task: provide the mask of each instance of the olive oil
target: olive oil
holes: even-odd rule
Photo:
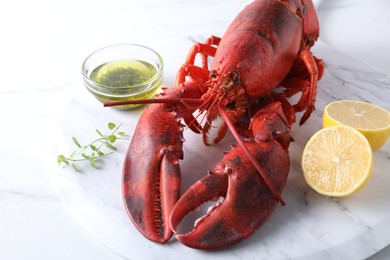
[[[87,90],[101,103],[131,100],[140,100],[152,98],[159,92],[163,80],[164,64],[161,56],[156,52],[148,47],[137,44],[115,44],[100,49],[92,53],[86,58],[82,64],[82,73],[84,84]],[[120,109],[131,109],[141,105],[139,104],[130,104],[114,107]]]
[[[94,69],[91,74],[91,80],[111,88],[135,87],[140,84],[142,84],[149,80],[156,74],[157,70],[153,65],[147,62],[139,60],[121,60],[117,61],[114,61],[103,64]]]
[[[105,63],[93,69],[90,75],[90,82],[86,85],[89,91],[102,103],[108,102],[130,100],[146,99],[151,98],[158,92],[162,82],[162,70],[159,71],[155,66],[145,61],[130,59],[118,60]],[[128,105],[117,106],[118,109],[132,109],[142,105],[134,104]]]

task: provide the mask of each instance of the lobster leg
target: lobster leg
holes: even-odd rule
[[[210,36],[205,43],[195,43],[191,49],[188,54],[184,65],[180,69],[177,74],[176,80],[176,84],[179,85],[186,81],[186,76],[193,74],[197,74],[199,76],[203,79],[207,78],[209,74],[207,59],[209,57],[214,57],[216,51],[216,47],[212,46],[220,43],[220,38],[214,36]],[[195,59],[197,54],[200,54],[202,58],[202,67],[195,66]]]
[[[219,44],[221,40],[221,38],[220,37],[214,36],[213,35],[209,37],[205,42],[206,45],[213,45],[217,47]],[[202,65],[205,69],[209,70],[208,67],[208,55],[202,54]],[[214,57],[215,53],[214,51],[214,54],[211,56]]]
[[[320,70],[318,67],[323,65],[322,61],[318,60],[316,62],[316,60],[313,55],[309,50],[305,49],[303,49],[300,54],[300,58],[302,59],[306,66],[308,71],[310,74],[310,90],[308,94],[308,102],[306,106],[306,110],[299,123],[301,125],[308,119],[315,108],[315,104],[317,89],[317,83],[319,79],[322,76],[323,68],[320,67]],[[317,62],[318,64],[320,66],[317,66]]]
[[[213,199],[217,196],[221,196],[225,199],[209,211],[207,215],[197,221],[193,230],[186,234],[179,234],[175,237],[184,244],[190,247],[202,249],[211,249],[224,247],[237,242],[249,236],[265,222],[272,213],[276,206],[278,201],[256,169],[241,145],[235,145],[225,156],[212,172],[194,184],[188,191],[184,193],[175,206],[170,217],[171,228],[176,232],[181,221],[186,215],[197,208],[203,203]],[[285,119],[280,114],[280,103],[273,103],[265,108],[260,110],[251,123],[254,137],[243,142],[245,147],[261,166],[279,193],[284,189],[289,170],[289,158],[287,150],[279,141],[277,137],[288,133]]]
[[[315,104],[317,89],[317,83],[321,78],[324,72],[324,64],[322,60],[316,58],[309,50],[303,49],[298,60],[289,75],[295,75],[292,77],[287,77],[281,84],[287,88],[285,93],[287,97],[291,97],[301,90],[302,95],[299,101],[294,106],[295,112],[300,112],[306,109],[300,121],[300,126],[308,119],[315,108],[314,104]]]

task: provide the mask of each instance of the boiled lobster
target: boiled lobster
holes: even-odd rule
[[[317,83],[324,71],[324,63],[313,56],[310,49],[319,36],[319,23],[311,0],[257,0],[247,6],[234,20],[222,38],[212,36],[203,43],[196,43],[190,51],[184,64],[179,70],[174,87],[167,88],[153,100],[107,103],[106,106],[136,103],[154,103],[145,109],[139,120],[126,155],[123,168],[123,196],[126,209],[132,221],[140,232],[150,240],[162,243],[167,242],[177,230],[183,218],[204,203],[219,197],[224,198],[194,226],[194,230],[186,234],[175,235],[177,239],[184,244],[193,248],[210,249],[228,246],[249,236],[269,218],[278,203],[285,204],[280,195],[286,183],[290,166],[288,148],[291,141],[290,130],[296,119],[296,113],[304,111],[299,124],[306,122],[314,109]],[[183,158],[183,130],[187,127],[197,133],[202,134],[204,143],[208,145],[219,142],[229,130],[237,142],[208,175],[199,180],[180,197],[181,183],[179,160]],[[302,92],[295,105],[290,103],[289,97]],[[214,138],[210,134],[210,129],[218,129]],[[201,64],[195,64],[196,56],[201,58]],[[209,69],[209,59],[213,63]],[[217,119],[222,123],[216,124]]]

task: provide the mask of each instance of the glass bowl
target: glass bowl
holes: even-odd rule
[[[164,65],[161,56],[155,51],[147,47],[136,44],[116,44],[99,49],[88,56],[82,64],[82,72],[84,83],[89,92],[98,100],[102,103],[120,101],[145,99],[152,98],[160,88],[163,78],[163,69]],[[126,105],[116,106],[120,109],[131,109],[140,106],[139,104]]]

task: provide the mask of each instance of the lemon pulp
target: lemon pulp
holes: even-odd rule
[[[343,197],[351,195],[362,188],[367,182],[372,174],[373,164],[373,155],[370,145],[367,140],[359,131],[347,126],[336,126],[321,129],[310,138],[304,149],[302,159],[302,167],[304,176],[307,184],[320,194],[333,197]]]

